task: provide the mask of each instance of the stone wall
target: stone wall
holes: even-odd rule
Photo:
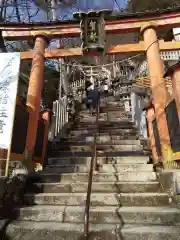
[[[18,176],[8,177],[0,177],[0,204],[1,208],[7,206],[11,201],[11,205],[18,205],[22,203],[24,191],[25,191],[26,177],[26,175],[20,174],[16,175]]]
[[[171,196],[179,195],[180,193],[180,171],[175,169],[169,169],[165,170],[161,171],[163,172],[158,173],[158,176],[160,184],[163,186],[164,191],[168,192]]]
[[[26,182],[27,176],[18,174],[20,175],[8,178],[6,177],[0,177],[0,239],[7,239],[5,236],[6,228],[11,221],[18,219],[19,215],[19,209],[23,204],[24,195],[26,188]]]
[[[9,239],[6,234],[6,229],[9,223],[10,223],[14,220],[17,220],[19,217],[19,209],[23,204],[24,194],[26,187],[26,177],[27,176],[18,174],[20,175],[8,178],[4,177],[0,177],[0,239]]]

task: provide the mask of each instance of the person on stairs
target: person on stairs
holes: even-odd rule
[[[108,85],[106,79],[105,82],[103,86],[104,94],[105,97],[109,96],[108,95]]]
[[[98,89],[96,87],[92,88],[92,86],[89,90],[87,98],[87,107],[89,110],[90,115],[92,116],[96,109],[97,105],[97,104],[99,93]]]
[[[92,82],[90,80],[86,80],[85,83],[85,87],[86,97],[87,99],[88,93],[89,91],[92,86]]]
[[[104,100],[107,105],[107,103],[108,99],[107,101],[108,97],[108,93],[109,87],[107,81],[107,79],[105,79],[103,85],[103,90]]]

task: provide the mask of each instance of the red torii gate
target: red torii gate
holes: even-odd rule
[[[128,17],[124,19],[106,19],[105,30],[107,34],[114,34],[134,32],[138,32],[143,35],[144,41],[136,44],[129,44],[113,46],[107,53],[108,54],[133,53],[146,52],[150,75],[150,79],[154,103],[154,109],[149,109],[148,111],[149,121],[152,121],[152,114],[155,114],[157,121],[163,157],[166,158],[165,150],[170,147],[170,141],[165,112],[165,108],[168,101],[168,96],[166,87],[163,79],[164,71],[163,63],[160,56],[160,51],[179,50],[180,48],[180,42],[169,42],[159,41],[157,37],[156,30],[160,28],[171,28],[180,27],[180,12],[175,12],[171,13],[162,13],[162,14],[153,16],[145,15],[139,18],[135,17]],[[55,22],[43,24],[0,24],[0,28],[2,32],[2,36],[7,40],[22,40],[35,39],[35,45],[33,50],[21,52],[21,59],[32,59],[32,67],[30,77],[27,100],[26,104],[31,113],[30,116],[27,140],[27,146],[28,152],[32,153],[34,148],[36,137],[39,114],[42,88],[43,84],[44,58],[58,58],[76,56],[82,56],[82,52],[80,48],[59,49],[53,50],[48,49],[49,39],[65,37],[76,37],[80,35],[81,31],[80,32],[79,22],[75,21],[62,21],[58,22]],[[155,161],[158,161],[158,155],[152,144],[153,156]],[[154,135],[151,133],[151,143],[154,144]]]
[[[2,31],[2,36],[7,40],[26,40],[33,39],[37,36],[43,35],[50,39],[54,38],[71,37],[75,37],[80,36],[81,31],[79,25],[76,21],[70,20],[72,21],[62,21],[54,22],[43,24],[39,23],[33,24],[0,24],[0,28]],[[158,28],[174,28],[180,26],[180,12],[175,13],[166,13],[159,16],[147,17],[146,15],[140,18],[130,17],[125,19],[119,20],[106,20],[105,30],[107,34],[114,34],[136,32],[140,32],[144,26],[149,24],[154,25]],[[128,52],[136,53],[145,52],[145,45],[142,41],[137,44],[129,44],[113,46],[113,47],[109,49],[107,53],[108,55],[130,53]],[[82,52],[81,48],[71,48],[67,49],[45,49],[45,58],[56,58],[78,56],[82,56]],[[176,42],[166,42],[160,41],[160,51],[178,50],[180,47],[180,43]],[[22,59],[32,59],[33,55],[33,51],[29,51],[21,52]]]

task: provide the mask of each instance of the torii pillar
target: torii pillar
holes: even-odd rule
[[[36,36],[35,40],[34,51],[30,76],[29,83],[29,85],[26,104],[30,114],[29,119],[29,123],[27,136],[26,141],[26,147],[29,156],[32,156],[34,149],[36,141],[37,130],[38,126],[38,122],[40,114],[40,108],[42,91],[43,87],[44,73],[44,57],[45,49],[48,45],[48,40],[46,36],[47,35],[42,34],[37,36]]]
[[[170,77],[172,81],[172,93],[174,100],[175,98],[176,106],[178,111],[179,121],[180,119],[180,62],[179,60],[176,64],[170,67],[169,68],[165,74],[164,77]]]
[[[171,76],[172,82],[172,87],[173,95],[175,99],[177,108],[178,110],[178,115],[180,120],[180,60],[171,68],[170,69],[167,73],[167,76]],[[180,41],[180,28],[174,28],[173,30],[174,36],[174,40],[176,41]]]
[[[151,24],[144,26],[141,30],[144,40],[147,58],[150,77],[150,82],[152,91],[154,107],[155,107],[155,115],[156,117],[159,134],[162,154],[163,160],[166,160],[166,152],[170,145],[170,140],[167,123],[165,111],[165,109],[168,99],[168,94],[163,77],[164,73],[164,69],[163,62],[160,56],[159,43],[156,32],[156,26],[152,24]]]
[[[176,64],[170,67],[169,68],[165,74],[164,77],[171,77],[172,83],[172,95],[176,105],[177,111],[177,112],[173,112],[174,126],[173,124],[173,126],[177,128],[175,129],[174,130],[174,135],[173,133],[174,140],[173,138],[174,142],[175,152],[173,152],[173,157],[172,155],[171,160],[173,160],[173,167],[179,168],[179,162],[178,164],[180,157],[180,149],[179,151],[180,143],[180,138],[179,140],[180,132],[180,124],[179,126],[180,118],[180,62],[179,60]],[[174,118],[178,117],[175,120]],[[177,160],[178,162],[175,161]],[[177,113],[177,115],[175,114]]]

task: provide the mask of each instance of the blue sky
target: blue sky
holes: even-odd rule
[[[127,2],[127,0],[96,0],[77,0],[77,5],[79,8],[78,10],[86,11],[89,10],[94,10],[105,9],[109,9],[118,10],[118,7],[123,8],[126,6]],[[72,10],[73,12],[73,9]]]
[[[77,0],[77,7],[71,8],[73,7],[59,7],[56,12],[59,19],[71,19],[72,17],[73,12],[80,11],[92,10],[104,9],[102,8],[118,10],[118,5],[120,8],[124,8],[127,2],[127,0],[83,0]],[[19,4],[18,3],[18,8],[21,15],[21,21],[28,22],[28,13],[29,12],[31,16],[32,15],[35,16],[30,19],[33,21],[40,21],[44,22],[47,21],[47,12],[40,9],[37,14],[38,7],[32,2],[37,2],[37,1],[41,4],[44,0],[34,0],[30,1],[18,0]],[[7,9],[7,13],[11,21],[17,21],[15,7],[8,7]],[[26,5],[28,5],[29,10],[28,12],[27,13],[27,8],[24,3],[26,3]]]
[[[118,5],[117,4],[115,4],[115,0],[77,0],[77,4],[79,8],[75,7],[74,8],[70,7],[59,7],[57,10],[57,18],[60,19],[72,19],[73,12],[80,11],[84,11],[92,9],[101,9],[105,8],[112,9],[112,8],[117,11],[118,10],[118,6],[119,5],[120,8],[124,8],[126,4],[127,0],[117,0],[117,1]],[[32,15],[31,21],[36,22],[46,22],[47,20],[47,11],[40,9],[38,11],[38,7],[33,3],[37,1],[41,2],[40,3],[45,0],[27,0],[29,1],[22,0],[18,0],[18,9],[20,14],[21,22],[29,22],[29,20],[28,15]],[[7,22],[8,21],[17,22],[16,12],[16,8],[12,6],[10,6],[6,8],[7,19],[6,17]],[[52,41],[52,46],[54,45]],[[29,9],[27,12],[27,8]],[[18,45],[16,45],[17,47],[18,49]]]

